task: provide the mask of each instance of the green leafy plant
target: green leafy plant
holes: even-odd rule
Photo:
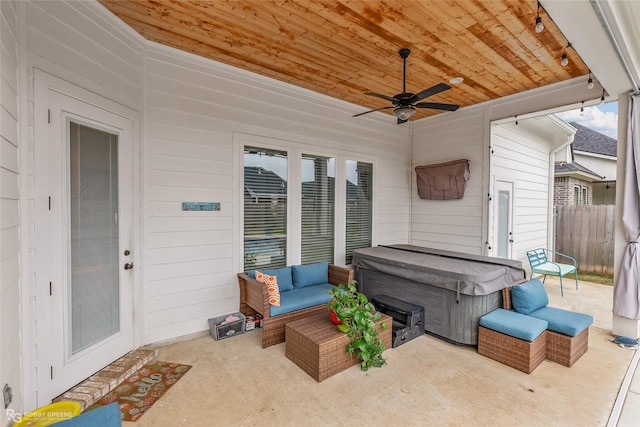
[[[355,283],[351,282],[346,285],[341,284],[327,292],[333,297],[326,305],[328,311],[335,312],[337,319],[341,321],[343,325],[338,325],[339,329],[350,337],[351,341],[347,346],[347,351],[360,359],[361,370],[366,371],[371,367],[382,367],[386,362],[382,355],[385,347],[378,335],[375,323],[382,317],[365,295],[357,291]],[[387,322],[381,322],[381,328],[388,328]]]

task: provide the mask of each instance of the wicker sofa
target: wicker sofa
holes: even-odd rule
[[[240,312],[247,316],[258,313],[263,316],[263,329],[262,344],[263,348],[285,341],[285,324],[289,322],[317,314],[326,310],[324,303],[318,303],[318,295],[314,295],[309,305],[284,313],[272,315],[267,287],[260,283],[247,272],[237,274],[240,291]],[[344,284],[353,281],[353,270],[347,267],[328,264],[328,284],[333,285]],[[324,286],[318,286],[318,291],[325,295],[324,302],[328,301],[329,297]],[[285,299],[289,291],[280,293],[281,299]],[[307,292],[312,291],[313,285],[303,289]]]

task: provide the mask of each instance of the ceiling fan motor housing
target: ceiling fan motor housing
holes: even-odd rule
[[[404,123],[415,114],[417,108],[425,108],[449,111],[456,111],[460,105],[428,102],[417,102],[451,88],[448,84],[440,83],[415,94],[406,91],[406,59],[411,51],[407,48],[399,49],[399,54],[403,61],[403,82],[402,93],[396,95],[392,97],[376,93],[369,92],[365,94],[390,101],[392,106],[382,107],[353,115],[356,117],[373,112],[389,109],[394,109],[393,115],[398,117],[398,124]]]

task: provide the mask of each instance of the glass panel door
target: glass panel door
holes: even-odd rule
[[[37,117],[51,117],[46,123],[46,141],[39,141],[38,151],[47,156],[37,169],[38,193],[48,198],[48,202],[40,204],[35,218],[47,225],[36,233],[44,239],[37,252],[47,254],[37,259],[45,273],[36,278],[39,292],[36,299],[38,332],[37,342],[38,354],[37,367],[39,398],[44,404],[87,378],[134,348],[138,342],[134,333],[134,283],[137,277],[134,267],[134,207],[140,198],[134,199],[138,185],[133,166],[137,162],[134,147],[134,112],[74,87],[66,87],[77,96],[69,96],[51,88],[45,88],[41,81],[38,87]],[[95,104],[105,103],[109,110],[83,101],[83,97],[91,98]]]
[[[69,168],[68,172],[69,192],[69,226],[68,247],[70,252],[68,285],[70,290],[69,318],[71,331],[70,350],[68,354],[73,355],[120,331],[119,235],[118,216],[119,209],[118,178],[118,135],[77,123],[69,120]]]

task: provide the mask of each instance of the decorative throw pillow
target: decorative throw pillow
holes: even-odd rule
[[[267,287],[269,298],[269,303],[273,306],[280,306],[280,293],[276,276],[271,276],[260,272],[256,270],[255,275],[257,281],[263,284]]]

